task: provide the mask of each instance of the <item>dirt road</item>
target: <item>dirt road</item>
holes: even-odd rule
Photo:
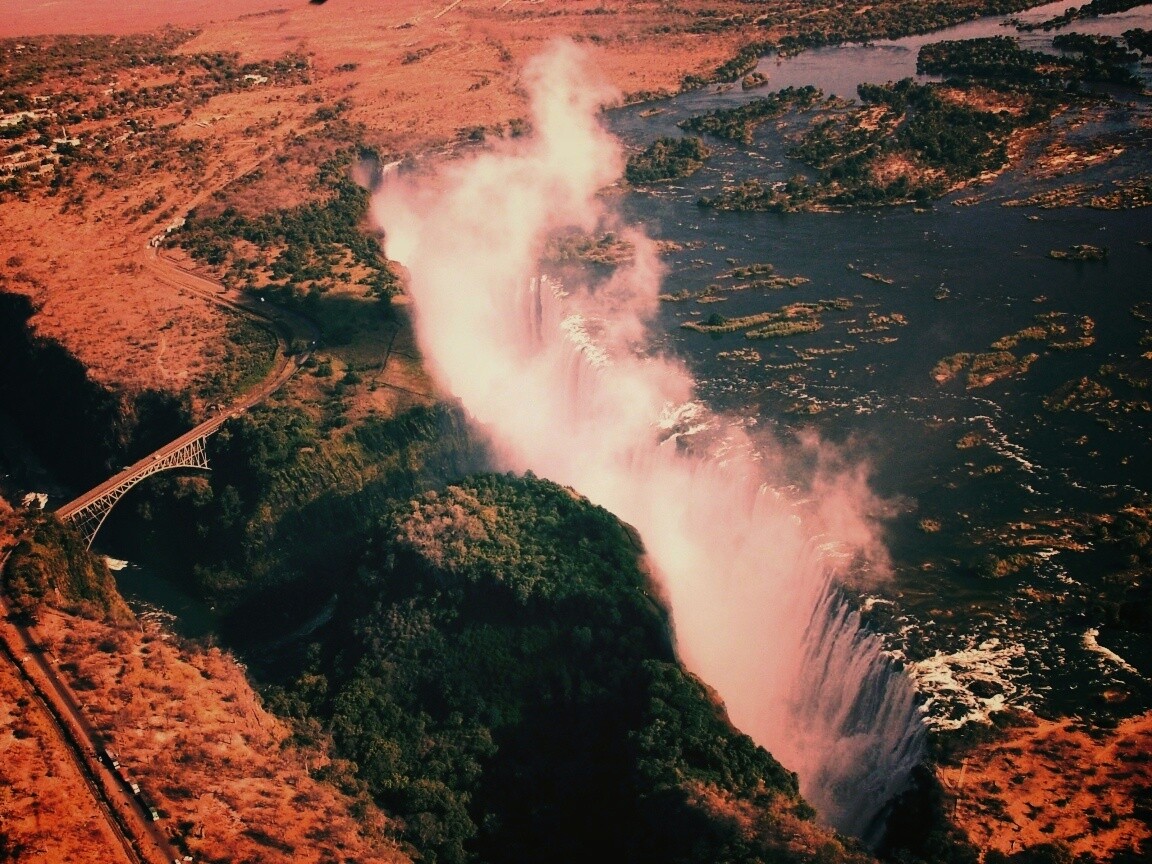
[[[169,841],[160,823],[154,821],[121,778],[97,756],[104,750],[103,741],[88,721],[75,695],[53,666],[53,658],[43,651],[32,628],[12,621],[6,606],[0,600],[0,662],[12,663],[31,698],[29,709],[42,711],[49,719],[64,748],[69,752],[94,801],[120,844],[124,860],[138,864],[166,864],[183,857]]]

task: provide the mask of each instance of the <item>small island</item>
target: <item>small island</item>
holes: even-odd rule
[[[1106,247],[1100,247],[1089,244],[1074,244],[1066,250],[1052,250],[1048,253],[1048,257],[1055,260],[1067,260],[1080,262],[1089,261],[1106,261],[1108,251]]]
[[[698,137],[661,137],[655,141],[642,153],[631,156],[627,161],[625,176],[628,182],[633,184],[650,183],[683,178],[689,176],[702,167],[711,152]]]
[[[766,74],[759,72],[753,72],[744,76],[741,82],[741,87],[745,91],[762,87],[767,85],[769,80]]]
[[[714,335],[735,332],[743,330],[746,339],[773,339],[813,332],[823,328],[819,316],[828,309],[844,310],[852,307],[851,301],[844,298],[812,302],[801,302],[786,305],[777,310],[730,318],[715,312],[704,321],[691,321],[681,324],[681,328]]]

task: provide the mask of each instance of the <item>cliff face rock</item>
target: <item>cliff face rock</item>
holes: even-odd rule
[[[19,536],[12,539],[12,548],[3,572],[5,596],[16,612],[34,614],[46,603],[68,606],[85,612],[92,616],[120,623],[133,621],[133,615],[117,591],[115,583],[103,559],[88,552],[82,540],[73,532],[48,515],[27,515],[19,524]]]
[[[82,488],[104,480],[121,465],[131,462],[186,430],[190,424],[187,409],[176,397],[152,391],[117,393],[94,381],[84,367],[58,343],[36,335],[30,321],[36,311],[27,296],[0,292],[0,385],[0,403],[35,453],[60,482]]]

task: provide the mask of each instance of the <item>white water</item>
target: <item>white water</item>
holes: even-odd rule
[[[1098,642],[1099,628],[1090,628],[1082,635],[1082,643],[1086,650],[1097,654],[1115,666],[1127,672],[1138,675],[1139,671],[1121,656]]]
[[[507,471],[532,471],[577,490],[638,529],[670,607],[682,661],[720,694],[734,723],[800,775],[802,791],[830,823],[864,836],[920,757],[924,732],[912,685],[889,661],[835,592],[835,581],[850,569],[881,570],[885,559],[872,525],[875,502],[861,472],[815,441],[805,442],[794,455],[770,441],[749,439],[741,424],[710,415],[692,401],[693,381],[677,361],[648,353],[646,335],[660,289],[660,269],[651,244],[639,231],[621,226],[596,193],[620,176],[620,147],[596,122],[597,106],[611,95],[589,83],[576,49],[562,45],[525,71],[535,110],[532,138],[452,163],[412,181],[390,175],[375,202],[376,217],[387,234],[387,254],[407,267],[420,347],[445,388],[459,398]],[[613,229],[636,247],[635,261],[601,284],[560,286],[535,274],[548,235],[573,230]]]

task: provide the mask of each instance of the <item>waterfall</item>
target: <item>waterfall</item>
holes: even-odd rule
[[[819,729],[812,743],[813,747],[829,748],[810,761],[807,778],[801,777],[807,798],[839,830],[874,842],[880,839],[888,806],[906,789],[911,772],[922,759],[926,735],[916,691],[910,679],[884,653],[878,637],[862,628],[858,613],[834,589],[828,591],[814,610],[806,637],[806,652],[797,689],[798,701],[793,710],[798,730]]]
[[[790,448],[748,432],[745,423],[713,414],[693,400],[694,382],[682,363],[650,351],[647,328],[658,304],[661,271],[654,245],[641,232],[621,226],[595,192],[619,176],[620,147],[594,119],[604,94],[588,84],[579,58],[571,47],[554,50],[524,74],[534,94],[534,136],[444,166],[431,176],[390,179],[375,196],[374,215],[385,230],[387,255],[405,265],[421,351],[441,384],[462,402],[502,469],[535,474],[571,487],[637,528],[671,613],[677,650],[684,664],[721,694],[733,723],[800,775],[802,791],[831,825],[867,837],[888,800],[903,788],[923,746],[923,730],[911,683],[884,655],[879,639],[865,630],[836,587],[845,574],[885,564],[872,513],[876,505],[862,472],[814,439]],[[562,285],[533,273],[548,236],[607,225],[634,248],[633,260],[606,279]]]
[[[584,448],[571,460],[532,458],[519,465],[573,486],[638,529],[669,598],[679,653],[689,667],[720,692],[735,723],[800,775],[802,791],[829,824],[856,836],[877,840],[886,806],[905,789],[911,772],[923,755],[925,732],[913,683],[884,652],[879,638],[862,627],[860,617],[836,587],[836,578],[859,561],[850,544],[827,534],[817,505],[780,486],[783,481],[739,428],[729,428],[698,405],[667,406],[653,434],[594,460]],[[563,428],[575,431],[577,440],[611,419],[599,412],[615,390],[616,362],[593,341],[584,316],[563,316],[564,291],[543,277],[532,280],[522,316],[533,339],[527,362],[552,367],[545,375],[564,396]],[[626,480],[611,475],[622,467]]]

